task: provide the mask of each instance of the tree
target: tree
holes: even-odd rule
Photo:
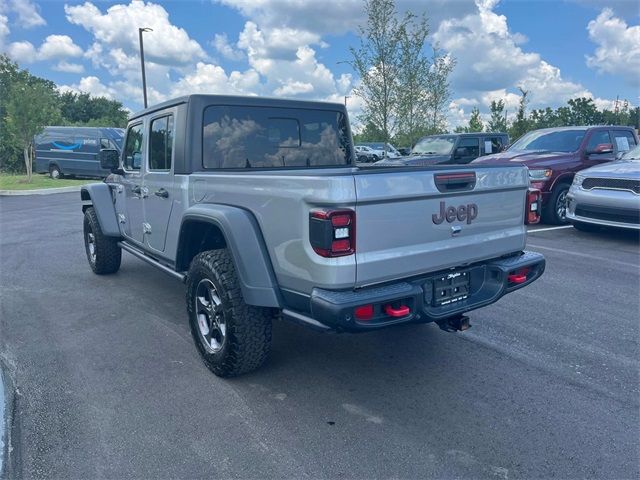
[[[375,125],[371,123],[367,123],[364,128],[360,133],[354,135],[354,143],[371,142],[377,142],[382,138],[383,134]]]
[[[505,114],[505,106],[504,101],[501,99],[497,101],[492,100],[490,105],[491,117],[488,123],[487,128],[488,132],[507,132],[507,124]]]
[[[521,97],[519,102],[519,106],[516,114],[516,118],[509,130],[509,134],[511,138],[511,141],[514,141],[530,130],[530,123],[527,117],[526,110],[528,103],[528,91],[525,91],[522,87],[518,87],[521,93]]]
[[[426,16],[417,17],[409,12],[399,27],[400,49],[400,60],[402,67],[399,72],[399,87],[397,112],[399,131],[394,140],[397,144],[413,146],[424,131],[428,118],[428,107],[429,99],[427,93],[429,86],[429,79],[431,68],[430,62],[423,52],[429,32],[428,22]]]
[[[44,126],[54,122],[60,118],[60,113],[56,91],[44,82],[33,81],[24,83],[15,83],[9,90],[9,99],[5,108],[5,126],[9,136],[22,151],[28,180],[30,184],[33,167],[33,152],[32,145],[34,136],[41,132]]]
[[[469,123],[467,130],[469,132],[482,132],[484,129],[484,125],[481,120],[480,113],[478,107],[474,107],[471,112]]]
[[[418,17],[408,11],[400,21],[393,0],[366,0],[367,23],[360,27],[360,48],[350,48],[352,59],[348,62],[360,77],[360,82],[353,92],[364,100],[363,112],[359,119],[364,125],[371,125],[382,134],[377,140],[389,141],[392,137],[404,144],[413,144],[421,135],[446,131],[446,111],[450,95],[450,90],[448,77],[455,63],[453,59],[428,44],[428,20],[426,16]],[[424,53],[431,51],[431,59]]]
[[[60,106],[62,115],[65,123],[72,125],[94,126],[117,127],[122,127],[126,126],[128,114],[120,102],[101,97],[92,97],[87,93],[64,92],[60,96]]]
[[[428,104],[428,124],[427,122],[428,133],[434,134],[447,132],[447,111],[451,93],[449,77],[456,63],[452,57],[441,52],[436,44],[433,49],[427,94],[429,99]]]
[[[396,128],[396,113],[399,89],[398,85],[401,67],[401,53],[399,25],[393,0],[366,0],[365,5],[365,12],[367,16],[366,26],[360,26],[360,47],[356,49],[350,46],[352,61],[348,62],[360,77],[360,85],[354,89],[354,93],[363,99],[364,103],[361,121],[366,124],[372,124],[381,132],[385,143],[389,141]]]

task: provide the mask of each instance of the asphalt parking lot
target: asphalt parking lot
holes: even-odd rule
[[[408,326],[362,335],[319,334],[291,324],[276,324],[271,361],[260,371],[230,381],[217,378],[204,367],[192,342],[185,313],[183,285],[125,253],[120,272],[103,278],[91,274],[83,249],[79,193],[46,196],[0,198],[0,356],[17,389],[9,477],[106,478],[284,477],[289,478],[460,478],[639,478],[640,401],[639,388],[640,257],[637,238],[619,233],[585,234],[571,228],[530,233],[529,248],[547,256],[547,272],[537,283],[471,315],[472,330],[461,334],[444,333],[433,325]]]

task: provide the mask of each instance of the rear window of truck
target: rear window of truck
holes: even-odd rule
[[[210,106],[205,109],[203,121],[203,167],[207,169],[236,169],[310,167],[330,167],[351,165],[352,156],[351,143],[345,115],[338,111],[258,107],[227,106]]]

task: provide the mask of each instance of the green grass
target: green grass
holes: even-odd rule
[[[27,183],[27,175],[16,175],[0,173],[0,190],[25,190],[51,188],[81,185],[98,181],[95,179],[51,179],[48,174],[33,174],[32,177],[31,183]]]

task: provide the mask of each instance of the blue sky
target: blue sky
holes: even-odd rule
[[[137,39],[137,26],[151,26],[155,31],[145,34],[150,103],[180,95],[195,92],[250,94],[340,101],[348,94],[352,117],[358,114],[361,101],[351,94],[359,79],[344,61],[349,59],[349,45],[357,45],[356,27],[364,20],[363,0],[216,0],[148,2],[0,0],[0,49],[34,74],[51,79],[63,88],[119,99],[132,111],[142,107]],[[486,113],[490,100],[503,98],[512,112],[518,101],[518,85],[530,91],[532,108],[561,105],[574,96],[591,96],[601,107],[611,107],[617,95],[637,106],[640,94],[640,3],[636,0],[554,0],[539,1],[505,0],[395,0],[400,11],[426,12],[431,20],[431,38],[458,61],[453,74],[449,123],[454,126],[465,122],[474,105]]]

